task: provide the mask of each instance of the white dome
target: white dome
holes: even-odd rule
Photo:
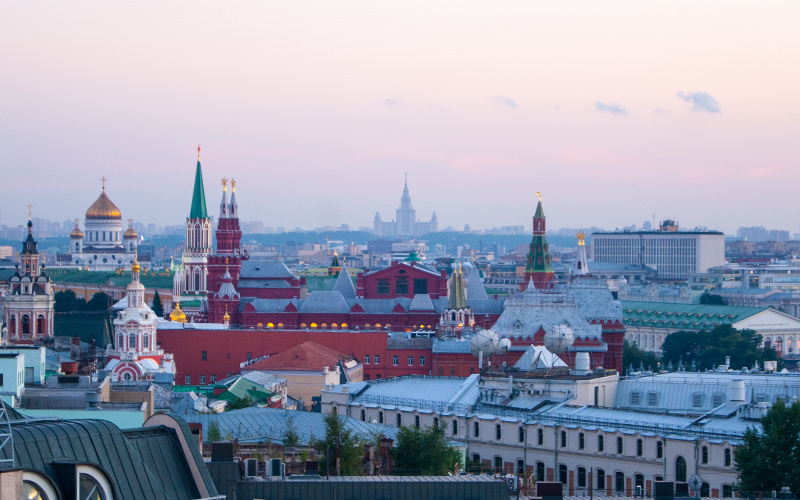
[[[475,334],[470,341],[470,348],[473,355],[478,356],[481,351],[485,357],[494,354],[497,350],[500,342],[496,333],[491,330],[482,330]]]
[[[511,346],[511,342],[509,338],[503,338],[501,339],[500,339],[497,351],[498,354],[505,354],[509,350]]]
[[[555,325],[545,333],[544,340],[545,347],[551,352],[556,354],[565,352],[574,343],[574,333],[570,326],[566,323],[560,323],[562,324]]]

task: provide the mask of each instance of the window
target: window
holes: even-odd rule
[[[577,470],[577,484],[578,488],[585,488],[587,487],[586,482],[587,478],[586,469],[583,467],[578,467]]]
[[[654,407],[658,405],[658,393],[656,392],[649,392],[648,395],[648,406]]]
[[[206,376],[204,375],[200,375],[199,378],[199,382],[202,386],[203,385],[206,383]]]
[[[210,375],[210,382],[213,383],[211,384],[216,383],[216,376],[217,375],[214,374]]]
[[[731,450],[726,448],[724,451],[724,465],[727,466],[731,466]]]
[[[521,444],[522,443],[525,441],[525,428],[521,426],[520,426],[518,430],[518,440]]]
[[[640,403],[640,393],[636,391],[630,393],[630,401],[632,406],[638,406]]]
[[[675,480],[678,482],[686,482],[687,478],[687,466],[686,461],[683,456],[678,456],[675,461]]]
[[[543,445],[544,437],[543,429],[538,429],[537,434],[537,442],[539,446]]]
[[[692,397],[692,404],[693,408],[701,408],[703,405],[703,396],[705,396],[701,393],[694,393]]]
[[[455,367],[450,367],[450,376],[454,376],[455,374]]]
[[[421,366],[425,366],[425,356],[423,355],[421,355],[419,361],[419,365]]]
[[[404,295],[408,294],[408,280],[405,278],[398,278],[395,284],[395,293],[398,295]]]
[[[716,407],[721,405],[724,403],[725,395],[722,393],[714,393],[713,396],[713,406]]]
[[[536,462],[536,480],[539,481],[545,481],[545,466],[544,462],[538,461],[540,462]]]
[[[207,351],[205,350],[203,350],[201,354],[201,359],[204,361],[208,360],[207,359]]]
[[[634,481],[635,493],[638,496],[644,496],[644,475],[640,474],[636,474],[634,477]]]
[[[364,364],[370,364],[370,355],[366,354],[364,358]]]
[[[524,469],[525,469],[524,465],[525,465],[523,460],[522,459],[518,459],[517,462],[517,474],[521,476],[522,475],[524,475]]]
[[[388,280],[379,280],[377,284],[377,294],[382,295],[387,295],[390,293],[390,289]]]
[[[185,378],[185,384],[187,385],[191,385],[191,375],[186,375]]]
[[[402,416],[399,412],[396,416],[396,425],[398,428],[402,426]]]
[[[415,415],[414,422],[414,424],[415,428],[419,429],[420,427],[420,419],[419,415]]]
[[[561,431],[560,436],[561,447],[563,448],[567,446],[567,435],[566,431]]]
[[[137,342],[136,335],[132,332],[129,336],[129,349],[136,349],[137,347]]]
[[[597,469],[596,474],[596,486],[598,490],[605,490],[605,471],[602,469]]]
[[[732,498],[732,486],[728,484],[723,484],[722,487],[722,497],[725,498]]]
[[[585,435],[582,431],[580,434],[579,432],[579,449],[582,450],[585,448]]]
[[[705,482],[704,481],[701,485],[700,496],[706,498],[710,497],[710,487],[709,483]]]
[[[502,428],[500,424],[496,424],[495,427],[496,440],[501,440],[502,438]]]
[[[495,473],[502,473],[503,466],[502,457],[498,456],[495,456],[494,461]]]
[[[150,335],[148,334],[144,334],[143,337],[143,348],[145,348],[149,349],[150,345],[149,346],[149,341]]]
[[[384,422],[384,415],[383,411],[379,411],[378,416],[378,422],[379,424],[383,424]]]
[[[599,435],[598,438],[598,452],[603,452],[604,450],[604,437],[603,435]]]
[[[428,283],[427,279],[414,279],[414,295],[424,294],[428,294]]]
[[[453,420],[452,423],[452,435],[454,436],[458,435],[458,422],[457,420]]]
[[[365,409],[361,409],[360,412],[360,420],[362,421],[366,421],[366,414]]]
[[[558,480],[564,484],[568,484],[568,470],[566,465],[564,464],[559,464],[558,468],[559,474],[559,478]]]
[[[623,442],[623,438],[621,437],[617,437],[617,453],[619,454],[623,454],[624,450]]]
[[[663,442],[661,441],[657,441],[656,446],[656,458],[663,458]]]
[[[413,366],[414,364],[414,357],[412,356],[408,356],[408,366]]]
[[[102,473],[94,467],[85,465],[77,465],[78,479],[78,498],[82,500],[109,500],[113,498],[112,488],[110,483]]]
[[[707,446],[703,446],[701,449],[701,461],[703,464],[707,464],[709,460],[709,450]]]
[[[641,439],[637,439],[637,456],[641,457],[642,455],[643,457],[643,440]]]
[[[380,355],[376,354],[374,356],[374,364],[380,364]]]
[[[475,421],[473,425],[473,434],[475,438],[479,437],[480,433],[480,426],[478,421]]]
[[[248,352],[247,355],[247,361],[251,361],[252,359],[252,352]]]
[[[399,364],[399,359],[397,355],[394,355],[393,358],[393,366],[398,366]]]
[[[625,477],[623,472],[615,472],[615,491],[619,493],[625,493]]]

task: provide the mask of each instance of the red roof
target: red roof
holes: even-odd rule
[[[308,341],[287,350],[246,366],[245,371],[261,370],[265,371],[276,370],[321,371],[326,367],[333,371],[339,360],[347,360],[352,358],[334,350],[311,341]]]

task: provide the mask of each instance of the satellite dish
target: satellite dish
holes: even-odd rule
[[[499,340],[499,342],[498,347],[496,353],[499,354],[505,354],[509,350],[511,346],[511,341],[507,338],[503,338]]]
[[[559,354],[567,351],[568,348],[573,344],[575,336],[574,332],[567,322],[565,322],[554,326],[545,333],[544,340],[544,344],[547,350],[555,354]]]
[[[478,356],[481,352],[485,358],[496,353],[500,344],[500,341],[496,333],[491,330],[484,329],[475,334],[470,341],[470,349],[473,355]]]
[[[702,478],[698,475],[695,474],[690,477],[688,483],[689,487],[695,492],[695,496],[699,496],[700,489],[702,488]]]

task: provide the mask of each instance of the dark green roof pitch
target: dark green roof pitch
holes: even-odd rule
[[[198,156],[191,208],[189,218],[208,218],[204,191],[204,187],[202,175],[201,164],[199,157]]]
[[[759,313],[768,308],[690,304],[683,304],[629,301],[622,301],[624,324],[632,326],[647,326],[655,328],[678,328],[686,330],[699,330],[710,329],[717,325],[732,324]]]
[[[543,207],[541,199],[538,202],[537,208],[534,217],[539,218],[544,218],[545,216],[543,211]]]

